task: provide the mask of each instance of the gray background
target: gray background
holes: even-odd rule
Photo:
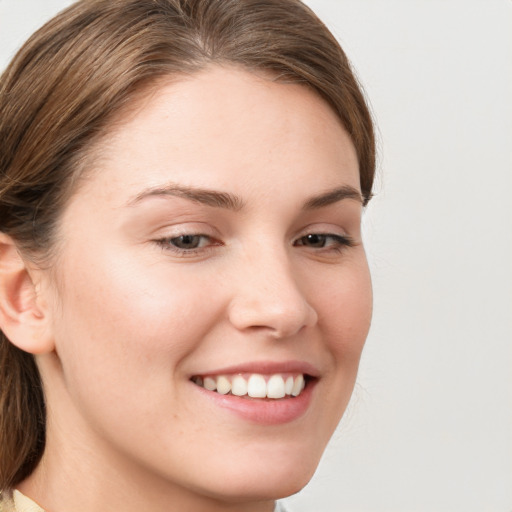
[[[379,178],[375,197],[364,216],[365,233],[375,290],[375,314],[354,397],[311,485],[287,502],[294,512],[444,512],[512,512],[512,206],[512,1],[506,0],[311,0],[307,1],[340,39],[367,91],[379,128],[380,149]],[[4,67],[16,48],[46,19],[71,2],[60,0],[0,0],[0,67]]]

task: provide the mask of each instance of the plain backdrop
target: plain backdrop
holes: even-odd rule
[[[368,94],[379,130],[379,177],[375,195],[364,217],[366,243],[373,275],[375,295],[374,321],[361,364],[360,376],[351,405],[310,486],[287,502],[293,512],[512,512],[512,244],[512,0],[311,0],[307,2],[339,38]],[[0,0],[0,67],[4,67],[22,42],[44,21],[71,2],[63,0]]]

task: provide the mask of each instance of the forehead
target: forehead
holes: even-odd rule
[[[315,93],[304,86],[278,83],[267,77],[229,67],[214,66],[206,70],[170,83],[163,83],[137,101],[136,108],[131,109],[116,121],[99,145],[98,173],[92,173],[92,181],[103,180],[118,183],[118,193],[143,186],[156,186],[168,180],[185,184],[236,189],[238,185],[261,184],[285,186],[286,182],[304,179],[314,171],[318,177],[319,188],[332,187],[347,183],[359,189],[358,163],[354,147],[340,120],[328,104]]]

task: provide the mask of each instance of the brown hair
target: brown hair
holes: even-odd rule
[[[197,71],[212,63],[237,65],[249,70],[266,70],[280,82],[300,83],[318,92],[334,109],[354,143],[359,160],[361,189],[366,202],[370,199],[375,167],[375,145],[372,121],[363,96],[344,53],[335,39],[311,11],[298,0],[82,0],[68,8],[35,33],[20,50],[0,79],[0,230],[13,238],[24,255],[33,258],[47,258],[53,245],[56,223],[93,143],[99,139],[114,115],[162,78]],[[33,356],[18,349],[0,331],[0,490],[12,488],[31,473],[39,461],[44,448],[45,430],[45,407],[41,382]]]

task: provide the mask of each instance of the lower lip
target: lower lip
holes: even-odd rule
[[[254,423],[264,425],[275,425],[289,423],[299,418],[304,415],[310,405],[314,388],[316,384],[316,380],[308,381],[306,386],[299,396],[280,399],[258,399],[244,398],[233,395],[225,395],[212,391],[207,390],[193,383],[191,383],[202,395],[216,405],[233,413],[245,420]]]

